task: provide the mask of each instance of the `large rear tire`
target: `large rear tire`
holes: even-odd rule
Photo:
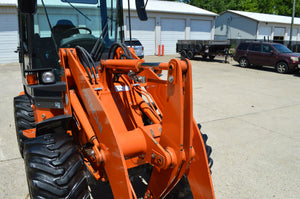
[[[71,137],[64,133],[51,134],[51,133],[36,137],[36,138],[26,140],[24,143],[24,157],[27,179],[30,197],[40,199],[44,198],[51,199],[58,198],[71,199],[75,198],[86,199],[90,198],[87,181],[85,175],[83,167],[83,161]]]
[[[36,125],[35,122],[33,110],[31,106],[31,104],[27,96],[25,95],[21,95],[14,98],[14,111],[15,123],[17,140],[21,156],[23,157],[23,153],[24,141],[28,138],[23,135],[23,130],[35,128]]]

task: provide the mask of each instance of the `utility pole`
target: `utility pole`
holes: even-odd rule
[[[293,29],[294,20],[295,12],[295,8],[296,0],[294,0],[293,3],[293,7],[292,18],[291,25],[290,34],[290,38],[288,47],[291,49],[292,47],[292,43]]]

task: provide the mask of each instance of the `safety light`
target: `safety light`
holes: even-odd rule
[[[37,74],[30,74],[26,75],[26,80],[28,85],[33,85],[38,84],[38,81]]]
[[[48,72],[44,72],[42,75],[42,78],[41,79],[44,84],[56,83],[55,82],[55,76],[53,72],[51,71],[46,71]]]

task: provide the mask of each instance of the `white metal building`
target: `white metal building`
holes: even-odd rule
[[[158,54],[158,45],[164,45],[165,54],[176,54],[176,44],[177,40],[189,39],[200,40],[210,40],[214,38],[214,21],[217,14],[203,9],[180,2],[149,0],[146,9],[148,16],[148,21],[141,21],[139,20],[135,11],[135,1],[131,0],[130,3],[131,15],[132,37],[140,40],[144,47],[145,55],[151,55]],[[128,0],[123,1],[124,6],[125,38],[129,38],[128,23],[129,25],[128,12]]]
[[[220,14],[216,19],[215,24],[215,39],[255,39],[260,40],[267,39],[279,41],[289,41],[290,37],[291,17],[285,16],[258,13],[239,11],[232,10],[228,10]],[[300,41],[300,18],[295,18],[294,23],[292,35],[292,41]]]
[[[164,45],[165,54],[176,54],[176,44],[177,40],[187,39],[210,40],[214,38],[214,21],[217,15],[212,12],[180,2],[161,1],[155,0],[149,0],[146,8],[148,16],[148,21],[140,21],[136,15],[135,0],[130,0],[132,32],[132,37],[140,40],[144,47],[145,55],[151,55],[158,54],[158,45]],[[17,10],[17,0],[0,0],[0,63],[7,63],[18,62],[18,54],[13,52],[17,49],[18,43],[18,33]],[[124,23],[125,37],[129,38],[129,30],[128,25],[129,21],[128,16],[128,0],[124,0]]]
[[[17,49],[18,43],[18,30],[17,9],[16,10],[17,1],[15,0],[1,0],[0,3],[0,64],[5,63],[14,63],[18,62],[18,54],[13,52]]]

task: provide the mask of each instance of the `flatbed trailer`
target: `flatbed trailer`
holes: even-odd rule
[[[210,60],[212,60],[218,55],[224,55],[227,57],[230,55],[229,50],[231,46],[229,40],[222,40],[218,41],[210,40],[178,40],[177,44],[176,45],[176,52],[180,54],[182,58],[187,58],[191,60],[197,55],[201,55],[205,60],[209,57]]]

